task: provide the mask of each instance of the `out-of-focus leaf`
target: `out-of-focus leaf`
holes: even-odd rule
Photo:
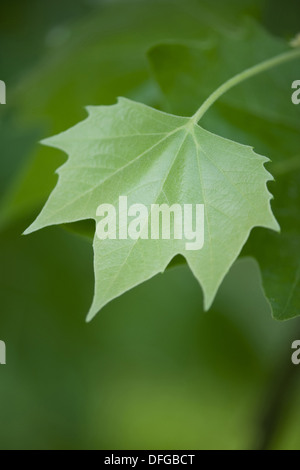
[[[274,209],[282,230],[281,234],[276,234],[260,230],[255,231],[245,248],[244,254],[255,256],[259,263],[261,269],[265,293],[271,305],[274,317],[279,320],[285,320],[300,315],[299,307],[300,303],[300,156],[297,160],[297,167],[291,171],[287,171],[285,165],[274,165],[276,184],[271,185],[275,195]]]

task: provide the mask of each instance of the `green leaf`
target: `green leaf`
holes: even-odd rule
[[[25,233],[29,233],[46,226],[88,219],[98,220],[96,213],[98,205],[105,203],[117,205],[119,196],[128,196],[128,205],[142,203],[150,210],[151,204],[205,204],[204,245],[202,249],[190,251],[186,249],[186,239],[155,240],[149,239],[101,240],[94,236],[95,297],[88,316],[89,320],[108,302],[122,293],[165,269],[174,256],[180,254],[184,256],[203,289],[205,308],[209,308],[220,284],[232,264],[238,256],[253,227],[260,226],[276,230],[279,228],[270,208],[271,196],[265,184],[272,178],[263,165],[268,159],[254,153],[253,149],[210,133],[196,124],[193,119],[166,114],[136,102],[121,98],[115,106],[88,107],[89,118],[58,136],[45,140],[46,144],[63,150],[69,154],[69,159],[59,170],[59,181],[40,215]]]

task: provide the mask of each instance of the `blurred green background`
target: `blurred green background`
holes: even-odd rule
[[[274,321],[262,290],[258,265],[253,259],[244,258],[237,261],[226,278],[210,311],[203,313],[201,290],[186,266],[175,267],[113,301],[88,325],[84,321],[93,293],[92,247],[89,240],[60,227],[53,227],[27,237],[20,235],[41,208],[56,181],[54,170],[66,159],[60,152],[39,146],[38,140],[63,130],[85,117],[84,106],[91,104],[110,104],[122,95],[162,108],[164,101],[147,60],[147,51],[156,44],[197,40],[216,30],[230,33],[247,16],[258,22],[273,35],[288,39],[298,32],[299,2],[291,0],[284,2],[267,0],[153,1],[76,1],[2,0],[0,8],[0,78],[7,83],[7,105],[0,107],[0,204],[0,337],[7,345],[7,366],[0,366],[0,449],[300,449],[300,368],[291,365],[291,342],[300,337],[300,324],[298,319],[283,323]]]

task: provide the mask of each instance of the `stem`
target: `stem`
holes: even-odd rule
[[[281,358],[277,359],[278,365],[274,370],[273,375],[266,389],[260,409],[258,409],[258,416],[257,428],[254,445],[251,448],[255,450],[271,450],[276,444],[276,438],[284,421],[291,411],[291,406],[293,406],[293,399],[297,394],[299,389],[298,374],[299,372],[297,366],[293,365],[291,361],[291,355],[290,350],[287,352],[285,351]],[[300,323],[298,319],[295,324],[294,330],[299,333]]]
[[[214,91],[206,100],[192,117],[193,123],[198,123],[199,121],[210,107],[213,105],[216,100],[229,90],[235,86],[251,77],[274,67],[291,60],[295,59],[300,56],[300,48],[297,48],[281,54],[275,57],[262,62],[254,66],[249,68],[242,72],[236,75],[227,81]]]
[[[287,364],[279,366],[277,373],[270,385],[270,387],[264,401],[264,405],[261,411],[261,415],[258,424],[257,435],[254,444],[254,450],[271,450],[275,443],[275,440],[285,417],[289,414],[293,396],[297,382],[296,382],[298,373],[297,366],[291,364],[290,355],[286,358]]]

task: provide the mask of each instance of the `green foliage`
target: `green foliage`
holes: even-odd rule
[[[120,0],[72,1],[2,0],[0,20],[0,49],[1,77],[8,85],[8,104],[0,107],[0,185],[2,206],[0,212],[0,338],[7,344],[7,366],[0,366],[0,449],[258,449],[300,449],[300,413],[298,367],[290,368],[291,344],[300,334],[299,318],[284,322],[273,322],[268,303],[260,285],[261,273],[266,294],[276,318],[296,316],[300,311],[298,278],[299,260],[299,107],[291,105],[291,82],[299,77],[299,62],[291,63],[245,82],[218,101],[201,120],[201,127],[227,139],[254,147],[256,152],[272,159],[265,167],[276,179],[267,185],[273,195],[272,210],[281,227],[281,233],[254,227],[240,255],[253,258],[237,259],[222,283],[209,313],[203,314],[201,289],[187,266],[181,265],[143,283],[108,304],[90,325],[84,325],[83,321],[93,293],[93,255],[91,242],[66,230],[94,236],[94,219],[48,228],[25,237],[19,236],[34,219],[57,182],[55,170],[67,159],[60,150],[37,144],[40,140],[69,128],[86,117],[85,105],[112,105],[120,95],[173,114],[190,116],[209,94],[223,82],[244,68],[284,51],[288,40],[299,31],[299,0],[279,2],[272,0]],[[173,260],[172,265],[183,263],[180,256]],[[245,23],[244,15],[250,15],[253,21]]]
[[[95,295],[89,318],[95,315],[102,306],[128,289],[164,270],[176,254],[183,255],[204,290],[205,306],[209,307],[221,282],[244,245],[253,226],[261,226],[273,229],[277,227],[270,214],[267,192],[262,189],[268,179],[266,173],[249,167],[249,156],[242,160],[246,147],[228,148],[228,140],[215,141],[188,120],[171,121],[176,118],[156,112],[154,118],[150,117],[150,109],[127,101],[121,101],[116,108],[95,108],[91,117],[81,125],[49,142],[73,155],[60,172],[61,178],[44,211],[32,228],[34,230],[50,224],[63,224],[95,218],[97,206],[101,203],[116,202],[118,196],[131,194],[131,203],[151,204],[164,202],[184,204],[188,196],[193,204],[204,203],[206,212],[205,248],[197,255],[186,252],[177,240],[172,242],[126,241],[115,255],[115,243],[94,239]],[[197,106],[223,81],[262,60],[286,50],[285,43],[272,38],[252,22],[247,21],[242,29],[225,38],[222,33],[209,34],[205,41],[182,45],[170,44],[153,48],[149,55],[153,70],[172,110],[184,115],[195,111]],[[273,155],[275,132],[281,131],[281,144],[287,141],[293,153],[299,130],[298,111],[285,96],[283,92],[297,70],[293,64],[277,70],[271,70],[243,84],[223,95],[207,119],[202,120],[213,131],[213,125],[222,134],[233,139],[242,132],[243,140],[249,145],[252,141],[268,155]],[[284,267],[275,270],[267,250],[260,250],[264,244],[252,241],[245,251],[261,263],[265,290],[276,318],[284,319],[299,315],[293,300],[298,290],[300,260],[292,256],[293,262],[288,277]],[[285,259],[290,248],[293,254],[298,237],[287,245],[285,234],[278,236],[268,233],[271,241],[276,240],[277,253]],[[264,133],[256,131],[258,119],[274,137],[274,142]],[[241,193],[244,201],[251,198],[251,207],[236,203]],[[276,288],[272,290],[270,276]],[[156,127],[158,122],[164,131]],[[199,158],[194,157],[199,150]]]

